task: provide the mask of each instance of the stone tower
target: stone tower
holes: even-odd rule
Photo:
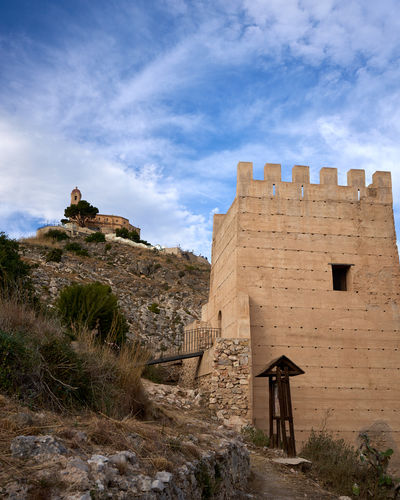
[[[81,199],[81,193],[80,191],[77,187],[73,189],[71,193],[71,205],[78,204]]]
[[[347,174],[347,186],[338,186],[336,168],[321,168],[319,184],[310,184],[309,167],[293,166],[291,183],[281,181],[281,165],[265,164],[263,180],[253,180],[253,164],[241,162],[238,166],[236,196],[227,213],[214,215],[211,276],[209,302],[203,307],[202,320],[213,327],[221,326],[221,341],[231,339],[230,345],[249,344],[249,377],[235,392],[245,391],[248,405],[247,417],[258,427],[266,429],[268,425],[268,394],[264,379],[254,377],[273,359],[284,354],[305,371],[305,375],[295,378],[291,384],[296,438],[299,446],[308,437],[311,430],[325,428],[353,443],[361,430],[382,431],[388,444],[400,447],[400,272],[392,205],[391,172],[374,172],[372,185],[366,186],[364,170],[350,170]],[[197,373],[211,384],[213,408],[225,415],[236,412],[228,393],[219,391],[228,369],[232,380],[241,360],[220,349],[224,359],[215,359],[208,371],[205,358]]]

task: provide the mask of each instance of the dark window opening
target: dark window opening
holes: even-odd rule
[[[77,200],[77,196],[75,195],[74,199]]]
[[[339,291],[347,291],[349,288],[349,275],[350,265],[338,264],[332,264],[333,289]]]

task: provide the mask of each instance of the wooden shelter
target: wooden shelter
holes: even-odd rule
[[[290,458],[296,456],[295,440],[290,388],[290,377],[306,373],[288,358],[284,355],[271,361],[256,377],[268,377],[269,381],[269,432],[271,447],[282,447]]]

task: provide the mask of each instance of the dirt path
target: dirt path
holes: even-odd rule
[[[251,470],[252,472],[247,493],[247,498],[277,500],[300,500],[309,499],[313,500],[328,499],[337,499],[338,497],[326,491],[300,471],[272,462],[272,458],[275,458],[273,453],[265,455],[251,450]]]

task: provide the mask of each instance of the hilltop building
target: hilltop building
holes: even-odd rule
[[[214,215],[211,277],[208,303],[202,308],[202,322],[187,328],[203,327],[220,328],[220,337],[209,351],[205,352],[197,369],[197,382],[210,392],[210,406],[221,419],[248,422],[268,431],[269,396],[265,378],[255,378],[273,360],[285,355],[306,373],[290,381],[296,439],[299,445],[307,439],[312,429],[325,429],[353,444],[361,431],[375,432],[385,444],[398,449],[400,442],[400,270],[394,223],[390,172],[374,172],[372,185],[365,186],[365,171],[353,169],[347,173],[347,186],[338,186],[336,168],[321,168],[319,184],[311,184],[308,166],[293,166],[291,182],[281,181],[281,165],[265,164],[263,180],[253,180],[253,163],[240,162],[237,168],[237,194],[227,213]]]
[[[97,214],[95,218],[86,225],[90,229],[100,231],[104,233],[114,233],[118,229],[125,228],[129,231],[136,231],[140,237],[140,228],[131,225],[128,219],[121,216],[113,215],[101,214]],[[82,198],[81,192],[77,187],[72,190],[71,195],[71,205],[79,203]]]

